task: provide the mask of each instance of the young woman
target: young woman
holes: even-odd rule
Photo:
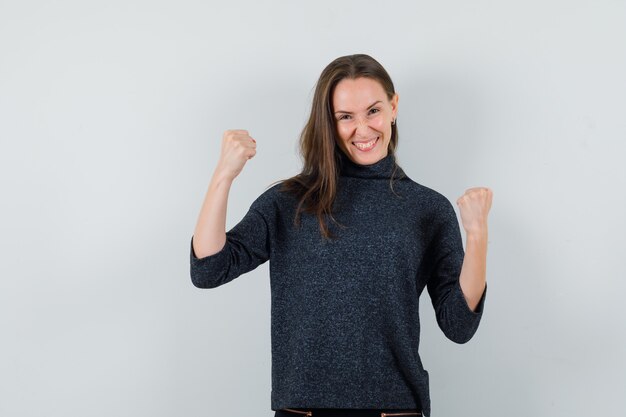
[[[396,162],[398,95],[386,70],[374,59],[364,53],[337,58],[324,69],[316,85],[310,117],[299,139],[304,165],[301,173],[272,186],[255,199],[245,217],[228,232],[224,232],[229,188],[248,160],[256,155],[256,142],[246,130],[227,130],[223,136],[221,154],[206,195],[191,242],[190,267],[192,283],[198,288],[214,288],[227,283],[270,259],[272,376],[271,407],[276,416],[365,417],[430,415],[429,379],[418,354],[420,337],[419,304],[421,292],[427,287],[441,331],[452,341],[464,344],[474,335],[481,319],[486,293],[487,220],[493,192],[487,187],[469,188],[457,201],[467,239],[464,251],[457,216],[451,203],[441,194],[410,179]]]

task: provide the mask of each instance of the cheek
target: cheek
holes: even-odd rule
[[[347,139],[351,136],[350,129],[346,126],[341,124],[339,125],[338,125],[337,129],[339,136],[343,139]]]
[[[376,117],[376,118],[372,120],[371,127],[381,132],[385,130],[386,126],[385,122],[383,117]]]

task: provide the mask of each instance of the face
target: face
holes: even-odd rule
[[[356,79],[343,79],[336,85],[332,99],[339,140],[338,146],[353,162],[363,165],[370,165],[387,156],[392,129],[391,122],[396,119],[397,110],[398,94],[395,94],[392,100],[388,100],[385,91],[379,82],[369,78],[361,77]]]

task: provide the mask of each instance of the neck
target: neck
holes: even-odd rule
[[[404,175],[403,171],[397,164],[395,156],[391,153],[389,153],[384,157],[372,164],[367,165],[363,165],[356,163],[349,158],[342,150],[338,150],[339,156],[339,166],[340,176],[373,179],[390,179],[393,173],[394,178],[398,178]],[[394,175],[393,171],[395,167],[396,171]]]

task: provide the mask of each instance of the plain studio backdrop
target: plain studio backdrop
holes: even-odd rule
[[[447,340],[437,326],[428,294],[422,293],[422,359],[431,376],[432,416],[624,416],[626,325],[624,241],[626,106],[626,3],[622,1],[270,1],[0,1],[0,176],[2,195],[0,223],[0,416],[39,416],[270,416],[271,375],[269,262],[223,286],[211,290],[194,288],[189,275],[189,243],[226,129],[247,129],[257,141],[257,153],[234,182],[228,204],[227,230],[234,226],[270,183],[299,173],[298,136],[309,114],[314,84],[325,66],[340,55],[369,53],[389,71],[399,95],[399,163],[413,180],[441,192],[454,203],[468,187],[489,186],[495,194],[489,222],[488,293],[482,324],[471,341],[461,346]]]

